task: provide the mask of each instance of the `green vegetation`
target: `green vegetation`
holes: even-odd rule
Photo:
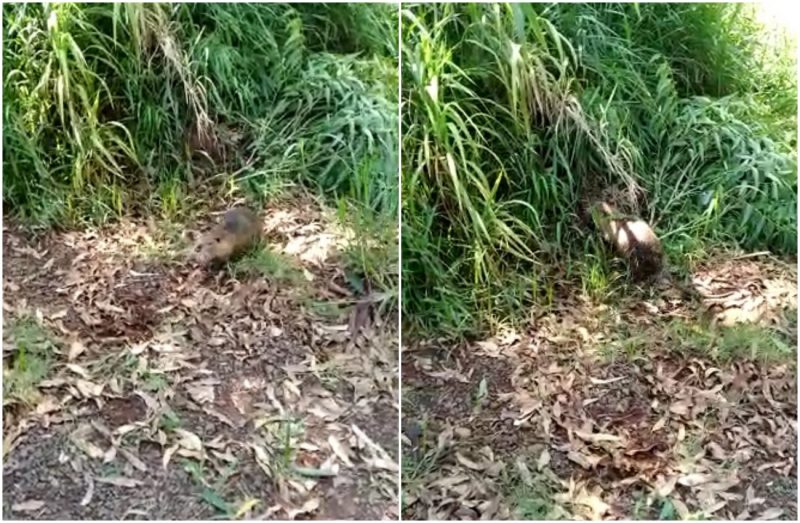
[[[519,316],[526,305],[551,303],[555,283],[567,280],[594,297],[607,295],[613,285],[610,267],[597,260],[605,248],[580,222],[582,200],[598,191],[612,189],[654,226],[674,267],[701,259],[713,248],[741,248],[796,255],[796,104],[797,100],[795,46],[787,37],[766,44],[766,35],[748,4],[429,4],[406,6],[401,14],[403,37],[403,306],[406,323],[419,332],[464,335]]]
[[[57,346],[55,339],[50,332],[33,318],[27,316],[18,319],[14,319],[4,326],[4,332],[14,350],[13,355],[4,362],[3,375],[3,394],[4,402],[18,401],[28,404],[34,404],[39,395],[37,385],[49,375]]]
[[[263,276],[271,280],[280,282],[284,281],[293,284],[300,284],[304,281],[302,273],[298,268],[294,267],[291,260],[283,254],[274,252],[266,245],[261,244],[234,262],[234,273],[243,275],[250,274],[255,274]]]
[[[785,333],[772,328],[749,324],[739,324],[731,327],[711,328],[675,319],[668,327],[667,332],[671,350],[682,353],[710,357],[722,364],[741,359],[749,359],[766,363],[783,363],[796,361],[796,344],[790,342]]]
[[[339,216],[346,226],[372,225],[358,235],[373,238],[378,247],[366,266],[353,268],[385,286],[395,286],[397,257],[396,238],[398,203],[397,158],[397,11],[394,6],[365,4],[57,4],[7,4],[3,6],[4,108],[3,197],[6,211],[27,223],[44,227],[104,222],[126,214],[149,213],[169,220],[182,218],[216,200],[241,196],[264,205],[290,184],[303,184],[323,193],[334,207],[346,210]]]

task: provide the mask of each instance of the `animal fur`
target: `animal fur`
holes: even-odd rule
[[[252,246],[261,238],[262,230],[262,221],[256,213],[246,207],[237,207],[227,211],[223,217],[222,221],[201,237],[194,247],[192,256],[195,261],[201,264],[217,264],[225,262],[242,253]]]
[[[600,201],[592,205],[591,212],[594,221],[606,240],[611,243],[618,253],[628,261],[631,275],[635,280],[646,280],[654,278],[660,274],[663,267],[663,252],[660,241],[648,223],[640,219],[628,218],[617,213],[615,209],[605,202]]]

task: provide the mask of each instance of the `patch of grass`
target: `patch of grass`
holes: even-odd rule
[[[183,237],[184,225],[181,223],[164,219],[158,221],[155,231],[149,241],[143,242],[136,245],[137,255],[145,259],[166,263],[182,259],[189,244],[189,242]]]
[[[183,467],[197,487],[201,489],[199,496],[202,501],[210,506],[222,517],[226,519],[235,519],[237,511],[233,503],[227,501],[221,492],[230,476],[234,474],[237,466],[236,463],[231,464],[222,470],[217,478],[212,482],[210,479],[213,473],[205,467],[204,463],[195,460],[187,459],[182,460]]]
[[[382,220],[379,216],[351,218],[358,212],[352,206],[350,211],[339,211],[340,219],[346,224],[350,223],[355,235],[342,252],[348,281],[355,290],[362,294],[372,291],[381,291],[392,297],[393,309],[397,301],[398,266],[397,229],[393,222]]]
[[[633,520],[655,520],[672,521],[680,519],[673,503],[669,498],[661,498],[653,493],[649,493],[639,490],[634,493],[631,514]]]
[[[295,461],[300,443],[305,435],[305,423],[301,418],[293,416],[284,416],[279,419],[275,418],[265,422],[261,428],[260,434],[264,436],[265,449],[269,454],[269,463],[259,460],[262,467],[268,467],[272,478],[292,476],[296,475]]]
[[[766,488],[769,494],[775,498],[780,499],[793,499],[797,491],[797,482],[796,478],[780,476],[777,476],[766,484]]]
[[[441,451],[437,445],[436,434],[431,432],[427,419],[414,420],[415,428],[418,432],[415,443],[416,448],[411,450],[405,449],[401,460],[402,478],[403,492],[411,492],[422,487],[422,482],[429,479],[439,467],[439,462],[442,457]],[[404,404],[416,402],[413,391],[408,391],[412,393],[403,395]]]
[[[554,505],[552,499],[553,492],[543,483],[534,486],[518,485],[511,495],[512,500],[516,515],[519,519],[526,520],[546,520],[561,519],[554,514]]]
[[[614,277],[610,269],[607,258],[599,256],[589,255],[584,262],[579,265],[580,269],[581,288],[584,295],[597,302],[605,302],[613,292]]]
[[[527,479],[523,479],[519,471],[517,469],[506,473],[504,479],[504,489],[507,493],[506,497],[513,510],[512,518],[524,520],[560,520],[568,517],[561,508],[556,505],[553,499],[558,487],[554,477],[548,469],[542,472],[531,472]]]
[[[264,244],[260,244],[249,251],[231,264],[233,274],[240,277],[253,276],[265,277],[272,281],[296,285],[306,282],[302,272],[289,257],[274,251]]]
[[[402,462],[402,479],[404,492],[412,492],[417,489],[422,487],[423,482],[430,479],[437,469],[441,458],[441,452],[435,448],[415,453],[407,453],[403,455]]]
[[[619,359],[630,361],[634,361],[645,357],[652,344],[652,339],[644,334],[632,334],[625,336],[621,336],[599,347],[598,352],[604,359],[612,361]]]
[[[170,432],[178,428],[182,428],[183,422],[179,415],[175,412],[170,410],[162,413],[159,419],[158,424],[159,428],[167,432]]]
[[[788,362],[796,360],[796,348],[788,343],[785,334],[768,327],[750,324],[741,324],[730,327],[712,327],[698,323],[675,320],[667,325],[666,336],[669,341],[669,349],[675,352],[709,357],[718,362],[728,362],[740,359],[748,359],[765,363]]]
[[[305,306],[310,310],[312,314],[331,320],[339,320],[346,316],[351,308],[347,307],[343,307],[339,302],[319,301],[309,298],[305,300]]]
[[[166,390],[169,388],[169,382],[167,378],[164,374],[150,372],[146,372],[141,378],[141,387],[150,392],[158,392]]]
[[[54,357],[54,353],[58,346],[56,339],[49,331],[32,317],[26,316],[18,318],[10,319],[4,330],[4,335],[13,351],[11,358],[4,359],[3,378],[3,391],[4,401],[15,400],[29,405],[34,404],[39,395],[37,388],[38,384],[48,376],[52,368]]]

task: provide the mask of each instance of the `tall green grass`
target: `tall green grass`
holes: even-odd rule
[[[363,4],[50,4],[7,4],[3,5],[4,109],[3,195],[6,212],[43,226],[107,220],[128,213],[158,211],[171,217],[185,213],[192,202],[235,190],[255,200],[266,201],[286,184],[301,183],[316,188],[349,211],[345,217],[355,223],[366,220],[396,231],[399,184],[397,176],[397,61],[398,19],[394,6]]]
[[[718,246],[765,249],[784,254],[796,254],[796,85],[795,42],[785,39],[768,48],[750,6],[733,4],[431,4],[406,6],[402,13],[403,181],[403,314],[410,327],[460,335],[520,316],[526,306],[551,302],[554,289],[561,280],[581,280],[601,246],[579,221],[581,200],[594,191],[614,188],[657,228],[673,261]]]

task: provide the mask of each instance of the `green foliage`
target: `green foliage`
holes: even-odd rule
[[[743,359],[748,359],[765,363],[784,363],[796,361],[796,344],[789,340],[786,333],[772,328],[749,324],[740,324],[730,327],[711,328],[687,323],[681,320],[676,320],[669,325],[668,332],[671,350],[681,353],[709,357],[722,363]]]
[[[33,404],[38,396],[37,385],[49,375],[52,365],[56,342],[51,333],[33,318],[28,316],[10,321],[4,331],[15,350],[4,366],[3,373],[3,396],[6,401],[19,401],[26,403]]]
[[[304,282],[302,271],[293,265],[291,260],[280,253],[273,252],[267,245],[260,245],[246,253],[242,258],[235,261],[233,265],[234,273],[238,275],[256,275],[265,277],[273,281],[282,282],[286,282],[297,285]]]
[[[357,211],[379,215],[381,225],[396,231],[398,206],[397,148],[398,28],[395,6],[366,4],[57,4],[4,4],[4,159],[3,195],[6,211],[40,226],[107,221],[128,212],[151,211],[167,220],[184,218],[201,198],[240,193],[263,205],[288,185],[302,183],[329,196],[331,201],[344,200]],[[382,261],[381,274],[397,272],[390,257]]]
[[[520,314],[518,300],[498,300],[512,280],[524,274],[532,288],[565,275],[559,270],[544,272],[541,267],[563,267],[591,293],[602,294],[608,286],[606,269],[584,253],[595,252],[579,222],[581,198],[596,188],[618,187],[640,206],[640,215],[654,224],[671,258],[702,256],[710,246],[724,245],[796,254],[796,99],[794,43],[785,39],[769,45],[749,6],[732,4],[571,4],[431,4],[406,6],[402,13],[403,55],[403,301],[405,322],[416,328],[459,335],[484,328],[497,316]],[[523,305],[538,304],[540,298],[531,292]]]

